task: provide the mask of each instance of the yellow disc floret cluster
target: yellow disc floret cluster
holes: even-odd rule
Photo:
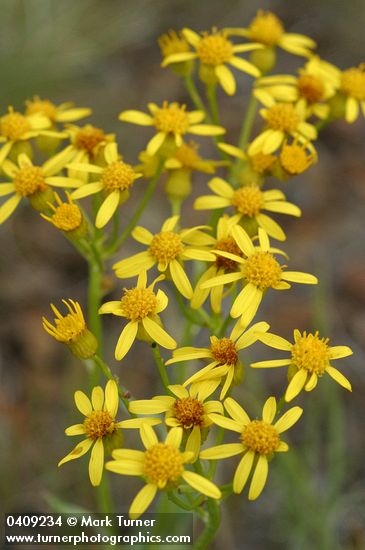
[[[298,79],[297,85],[298,89],[300,95],[306,99],[310,103],[316,103],[322,99],[325,91],[322,81],[315,76],[310,74],[302,74]]]
[[[279,446],[280,442],[279,434],[275,427],[268,423],[262,420],[254,420],[244,427],[241,437],[242,444],[249,450],[253,451],[262,455],[268,455],[276,451]]]
[[[264,173],[272,168],[276,161],[276,156],[269,154],[265,154],[261,152],[251,156],[250,159],[251,164],[254,170],[260,174]]]
[[[262,191],[258,187],[254,185],[250,186],[245,186],[235,191],[232,198],[232,205],[242,214],[249,217],[252,217],[258,214],[264,205],[264,197]]]
[[[191,427],[196,425],[201,426],[203,422],[204,408],[201,402],[197,399],[188,397],[188,398],[177,399],[173,406],[173,413],[176,418],[185,429],[191,428]]]
[[[301,336],[296,338],[295,344],[293,345],[291,350],[292,358],[292,363],[299,369],[304,369],[311,373],[317,374],[317,376],[321,376],[329,365],[328,344],[328,338],[319,338],[319,333],[311,334],[304,332]]]
[[[57,207],[52,217],[52,221],[53,225],[62,231],[72,231],[78,228],[81,224],[83,220],[83,217],[79,207],[74,204],[64,203]]]
[[[282,273],[282,268],[272,254],[268,252],[256,252],[247,259],[244,268],[244,275],[248,282],[251,283],[261,290],[265,290],[272,287],[275,287],[280,281]]]
[[[105,167],[101,176],[101,181],[103,185],[104,189],[110,192],[116,190],[120,190],[122,191],[128,189],[133,183],[136,178],[136,175],[134,171],[132,166],[121,161],[117,161]]]
[[[151,289],[147,288],[135,288],[131,289],[126,289],[121,300],[121,306],[125,315],[129,320],[134,321],[140,320],[146,317],[155,311],[157,304],[157,298]]]
[[[164,488],[168,482],[176,482],[180,477],[183,471],[183,458],[180,452],[174,447],[170,445],[162,443],[157,443],[151,447],[145,452],[144,463],[144,475],[147,481],[156,485],[161,488]]]
[[[205,33],[197,46],[197,56],[203,64],[215,66],[223,64],[229,61],[233,54],[233,43],[221,32],[214,32],[211,34]]]
[[[14,178],[14,185],[17,193],[24,197],[28,197],[33,195],[36,193],[46,191],[48,187],[45,180],[42,168],[35,166],[25,166],[19,170],[16,174]]]
[[[56,121],[57,111],[57,107],[49,100],[45,99],[41,99],[38,97],[34,97],[33,99],[26,102],[26,114],[28,115],[39,114],[43,114],[52,121]]]
[[[96,440],[109,434],[111,434],[116,430],[114,421],[109,412],[100,410],[94,410],[86,417],[83,423],[86,435],[92,440]]]
[[[361,65],[360,67],[354,67],[346,70],[342,72],[341,81],[341,90],[346,94],[360,101],[365,100],[365,65]]]
[[[0,126],[1,134],[5,137],[11,141],[16,141],[22,138],[31,128],[30,124],[26,117],[20,113],[12,111],[2,117],[0,122]]]
[[[243,254],[233,237],[227,237],[221,239],[217,241],[215,245],[215,249],[233,254],[242,258]],[[215,262],[216,268],[222,268],[226,271],[234,271],[237,267],[237,262],[229,258],[223,256],[217,255]]]
[[[300,174],[306,170],[313,162],[313,156],[307,153],[304,147],[294,143],[292,144],[285,144],[282,148],[280,154],[280,162],[283,168],[291,175]]]
[[[225,364],[232,365],[236,364],[238,360],[238,356],[236,347],[234,342],[230,339],[226,337],[219,339],[212,336],[210,349],[214,359],[220,364],[223,365]]]
[[[249,28],[251,40],[270,46],[276,45],[280,40],[284,32],[284,28],[279,18],[274,14],[270,12],[266,12],[263,10],[259,10],[257,14],[251,23]]]
[[[149,251],[155,260],[159,262],[166,262],[175,259],[178,255],[182,253],[184,249],[184,245],[182,244],[180,236],[176,233],[169,231],[164,231],[162,232],[155,234],[149,247]]]
[[[175,103],[168,104],[167,102],[164,102],[162,107],[157,109],[154,115],[154,123],[157,130],[166,133],[176,133],[182,135],[188,131],[189,125],[189,120],[186,111],[186,106]]]
[[[297,128],[300,121],[299,117],[293,105],[284,103],[279,103],[274,105],[267,110],[266,116],[266,120],[270,128],[275,130],[279,130],[290,133],[294,132]]]
[[[167,57],[174,54],[179,53],[184,53],[190,50],[189,44],[181,34],[171,30],[169,32],[163,35],[158,39],[158,43],[163,57]]]
[[[94,154],[95,150],[102,142],[106,141],[107,137],[103,130],[99,128],[95,127],[91,125],[87,125],[77,131],[74,140],[74,144],[77,149],[86,151],[90,155]]]

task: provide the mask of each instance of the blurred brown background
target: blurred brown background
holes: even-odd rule
[[[320,163],[284,187],[289,199],[301,206],[304,217],[287,221],[280,216],[289,237],[285,246],[291,257],[291,268],[316,273],[322,281],[318,288],[294,286],[291,292],[270,295],[258,317],[271,323],[272,331],[290,338],[293,328],[320,330],[336,344],[351,345],[355,356],[337,362],[354,386],[352,396],[329,380],[322,380],[316,391],[299,399],[306,413],[291,439],[293,451],[276,459],[271,468],[269,482],[260,500],[249,504],[245,495],[230,498],[223,507],[223,522],[214,548],[275,549],[365,549],[364,418],[365,252],[365,165],[365,121],[361,118],[354,125],[338,122],[324,131],[318,143]],[[342,68],[363,63],[365,6],[364,0],[314,1],[176,0],[0,0],[0,100],[2,113],[11,104],[22,110],[24,101],[36,93],[57,103],[70,100],[94,110],[92,122],[117,135],[125,158],[134,163],[151,133],[117,121],[117,113],[128,108],[144,109],[148,101],[169,100],[188,101],[182,85],[170,70],[161,70],[156,38],[169,29],[188,26],[198,30],[248,24],[258,8],[271,9],[283,20],[288,31],[307,34],[317,40],[319,54]],[[57,471],[56,462],[69,451],[73,442],[63,434],[64,427],[79,421],[72,397],[76,389],[88,390],[85,369],[43,331],[40,316],[49,314],[49,302],[71,297],[85,304],[87,268],[68,243],[29,208],[24,206],[0,228],[0,445],[1,451],[0,502],[4,512],[50,510],[58,499],[91,510],[95,509],[94,494],[88,483],[86,460],[78,460]],[[140,343],[120,366],[113,360],[115,343],[121,328],[117,319],[108,319],[107,358],[124,383],[140,399],[161,392],[149,348]],[[270,391],[281,394],[285,380],[284,372],[247,372],[247,383],[233,394],[244,403],[251,414],[258,414],[263,399]],[[233,99],[220,94],[222,122],[228,129],[229,142],[234,143],[249,92],[249,79],[238,75],[239,89]],[[161,186],[150,208],[141,223],[155,231],[170,211]],[[125,511],[139,482],[113,475],[112,481],[118,510]],[[173,303],[164,318],[173,334],[179,339],[181,320]],[[187,226],[206,221],[205,214],[192,211],[190,198],[182,212]],[[302,61],[283,53],[277,72],[293,70]],[[273,358],[276,353],[257,345],[245,360]],[[206,177],[197,175],[194,180],[194,195],[206,193]],[[221,475],[222,483],[231,480],[232,464]],[[137,251],[131,239],[127,241],[128,252]],[[204,153],[210,158],[215,152],[205,144]],[[138,201],[138,189],[134,190],[131,205]],[[199,344],[207,343],[208,334],[202,333]],[[128,218],[130,210],[125,207],[120,216]],[[124,284],[116,281],[116,297]]]

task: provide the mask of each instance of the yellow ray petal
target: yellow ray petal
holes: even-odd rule
[[[104,466],[104,448],[102,438],[96,439],[96,441],[92,449],[89,464],[89,475],[92,486],[98,486],[101,482]]]
[[[138,328],[138,321],[130,321],[124,328],[118,340],[115,351],[115,356],[116,360],[121,360],[127,354],[133,343],[137,334]]]
[[[235,472],[233,483],[233,491],[238,494],[241,493],[246,483],[251,471],[255,454],[253,451],[248,451],[242,458]]]
[[[257,499],[260,495],[265,485],[267,479],[268,473],[268,463],[267,459],[265,455],[260,455],[252,478],[250,486],[248,497],[249,500],[253,500]]]

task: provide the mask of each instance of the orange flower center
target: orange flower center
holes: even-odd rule
[[[253,185],[248,185],[242,187],[234,192],[232,199],[232,205],[242,214],[249,217],[253,217],[259,213],[264,205],[264,196],[261,190],[257,186]]]
[[[149,251],[155,260],[159,262],[168,262],[174,259],[183,252],[184,248],[180,236],[176,233],[169,231],[163,231],[163,232],[155,234],[149,247]]]
[[[233,45],[231,41],[227,39],[223,33],[219,32],[214,32],[211,34],[205,33],[199,42],[196,49],[197,55],[203,64],[215,66],[228,62],[233,55]]]
[[[232,237],[228,237],[223,239],[218,240],[215,245],[215,249],[231,253],[240,257],[244,257],[242,252]],[[233,271],[237,268],[237,264],[234,260],[217,255],[216,259],[215,264],[218,268],[222,268],[226,271]]]
[[[111,192],[115,190],[120,190],[122,191],[128,189],[133,183],[136,178],[136,174],[132,166],[121,161],[116,161],[109,165],[104,168],[101,178],[101,181],[104,187],[107,191]]]
[[[81,224],[83,220],[83,216],[78,206],[74,204],[63,203],[55,209],[56,210],[52,216],[52,223],[59,229],[63,231],[72,231],[78,228]]]
[[[276,451],[280,443],[280,437],[278,432],[275,427],[262,420],[254,420],[244,427],[242,432],[241,439],[242,443],[247,449],[263,455],[268,455]]]
[[[281,267],[272,254],[268,252],[261,252],[261,251],[253,254],[248,258],[244,266],[244,275],[248,282],[254,285],[261,290],[265,290],[271,287],[275,287],[280,282],[282,271]]]
[[[10,112],[1,118],[0,126],[2,135],[11,141],[17,141],[21,139],[27,132],[31,130],[30,124],[26,117],[21,114],[17,112]]]
[[[85,419],[83,425],[85,429],[86,435],[93,440],[103,437],[112,433],[116,430],[114,421],[109,412],[105,411],[92,411]]]
[[[280,161],[282,166],[288,173],[292,175],[299,174],[303,172],[312,164],[313,160],[313,156],[307,153],[304,147],[296,144],[289,145],[283,145],[280,155]]]
[[[83,150],[87,152],[91,156],[95,155],[97,149],[100,144],[106,141],[106,136],[103,130],[99,128],[95,127],[91,125],[86,125],[77,132],[74,139],[74,144],[77,149]]]
[[[323,374],[329,365],[328,346],[329,338],[319,338],[318,332],[307,335],[305,331],[300,337],[296,338],[296,341],[291,350],[292,358],[292,363],[299,369],[305,369],[311,373],[315,373],[319,376]]]
[[[190,428],[195,425],[202,426],[203,422],[204,409],[203,405],[199,400],[192,398],[188,397],[188,398],[177,399],[173,406],[173,411],[174,415],[184,428],[186,429]]]
[[[291,133],[295,131],[300,121],[299,115],[297,113],[293,105],[284,103],[278,103],[273,106],[267,110],[266,120],[270,128],[276,130],[280,130],[284,132]]]
[[[124,313],[127,318],[132,321],[137,321],[142,319],[155,312],[157,305],[157,298],[151,289],[147,288],[134,288],[132,289],[125,289],[124,294],[121,300],[121,305]]]
[[[171,133],[183,135],[189,130],[189,120],[186,111],[186,106],[175,103],[169,104],[164,101],[163,107],[158,109],[154,114],[154,123],[157,130],[166,133]]]
[[[310,103],[315,103],[321,100],[323,97],[325,89],[323,84],[321,80],[314,76],[310,74],[302,74],[298,79],[297,87],[300,95],[306,99]]]
[[[13,181],[17,193],[24,197],[28,197],[33,195],[36,193],[46,191],[48,187],[45,181],[42,169],[36,166],[25,166],[16,173]]]
[[[156,484],[159,488],[164,488],[169,481],[175,482],[180,478],[183,471],[183,459],[181,453],[173,446],[162,443],[157,443],[145,451],[144,460],[144,475],[147,481],[150,483]]]
[[[214,359],[221,365],[235,365],[238,361],[238,356],[235,344],[231,339],[224,337],[220,339],[214,336],[211,339],[211,344],[210,349]]]

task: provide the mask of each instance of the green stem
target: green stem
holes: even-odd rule
[[[208,111],[207,110],[201,97],[196,87],[194,79],[192,75],[193,74],[189,74],[184,77],[185,86],[194,105],[197,109],[202,111],[206,113]],[[207,113],[207,120],[210,121],[210,117]]]
[[[220,509],[218,504],[216,500],[212,499],[208,499],[207,504],[208,520],[204,529],[193,548],[196,550],[204,550],[207,548],[209,548],[213,540],[220,525]]]
[[[169,380],[167,373],[165,368],[164,361],[160,353],[159,347],[156,343],[152,343],[151,347],[160,376],[162,382],[165,389],[168,393],[169,394],[171,393],[168,387],[170,383]]]
[[[119,249],[129,236],[137,224],[143,212],[150,200],[154,192],[160,176],[163,169],[164,162],[165,161],[161,160],[155,175],[149,182],[140,202],[135,212],[126,227],[121,234],[117,240],[108,247],[106,247],[105,256],[108,257],[115,253]]]
[[[248,105],[246,114],[242,125],[238,143],[238,147],[242,150],[245,148],[249,141],[251,134],[253,124],[255,119],[256,111],[257,106],[258,102],[254,96],[255,95],[251,95]],[[230,173],[230,179],[236,182],[239,170],[242,164],[242,160],[237,160],[237,162],[232,165]]]
[[[211,114],[211,118],[212,118],[214,124],[219,125],[219,112],[217,99],[216,88],[216,84],[207,84],[206,87],[206,94]]]
[[[98,351],[102,356],[103,350],[103,338],[101,318],[98,313],[101,303],[101,285],[103,273],[98,263],[95,259],[95,257],[91,257],[89,260],[88,300],[88,324],[91,331],[95,336],[98,342]],[[98,384],[99,380],[99,373],[98,368],[94,368],[91,372],[90,377],[90,383],[92,387]]]
[[[194,324],[201,326],[205,326],[210,327],[211,325],[211,319],[210,317],[203,308],[197,309],[198,310],[193,310],[186,306],[182,297],[178,290],[175,287],[175,294],[176,300],[180,309],[185,317]]]
[[[120,398],[129,413],[129,404],[130,400],[125,395],[129,395],[129,391],[124,387],[120,385],[118,379],[112,373],[110,368],[98,355],[94,355],[93,359],[95,364],[103,373],[105,377],[109,380],[113,380],[117,383],[118,387],[118,394]],[[130,412],[131,416],[136,416],[131,413]]]
[[[99,513],[105,514],[109,514],[115,511],[112,500],[109,480],[105,471],[102,480],[100,484],[97,488],[96,495],[98,505]]]

